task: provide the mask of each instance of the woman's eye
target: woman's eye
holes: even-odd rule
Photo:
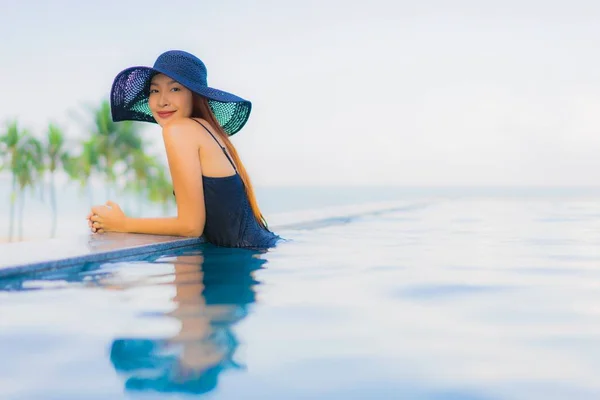
[[[180,91],[180,88],[175,87],[170,90],[174,91]]]
[[[159,91],[155,89],[151,89],[149,92],[150,94],[155,93],[156,93]]]

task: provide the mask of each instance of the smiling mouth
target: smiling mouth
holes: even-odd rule
[[[168,112],[157,112],[157,115],[161,118],[167,118],[171,116],[171,115],[175,113],[175,111],[170,111]]]

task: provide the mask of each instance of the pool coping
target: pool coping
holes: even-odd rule
[[[131,257],[137,257],[159,252],[202,244],[205,241],[201,238],[150,235],[126,233],[109,233],[100,234],[86,234],[65,238],[0,244],[0,279],[29,273],[56,270],[83,263],[95,263]]]
[[[50,271],[70,267],[78,264],[106,262],[117,259],[128,259],[139,258],[154,253],[198,245],[206,242],[203,238],[197,238],[109,232],[101,234],[88,233],[54,239],[46,239],[0,244],[0,279],[19,275]],[[348,206],[338,206],[313,210],[297,211],[287,215],[279,214],[271,226],[276,232],[311,229],[340,224],[345,224],[360,218],[398,211],[408,211],[423,207],[427,202],[396,201]]]

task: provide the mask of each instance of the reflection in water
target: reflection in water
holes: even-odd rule
[[[166,315],[178,319],[181,328],[175,336],[168,338],[119,338],[113,341],[110,351],[110,359],[115,369],[124,377],[126,390],[147,390],[165,392],[205,393],[216,388],[219,374],[226,369],[241,367],[232,360],[239,343],[232,331],[233,325],[248,315],[248,306],[256,301],[253,286],[257,283],[252,276],[252,272],[262,267],[266,260],[259,258],[260,252],[238,249],[221,249],[207,245],[199,252],[161,258],[156,262],[167,262],[173,265],[173,283],[176,292],[173,301],[175,308]]]

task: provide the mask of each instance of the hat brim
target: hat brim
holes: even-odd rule
[[[251,102],[233,94],[217,89],[201,85],[157,68],[152,68],[144,66],[136,66],[125,69],[117,75],[112,85],[110,97],[112,119],[116,122],[121,121],[139,121],[157,123],[153,116],[148,103],[150,81],[155,74],[161,73],[175,80],[193,92],[208,99],[209,104],[217,120],[225,132],[230,136],[241,130],[248,120],[252,106]]]

